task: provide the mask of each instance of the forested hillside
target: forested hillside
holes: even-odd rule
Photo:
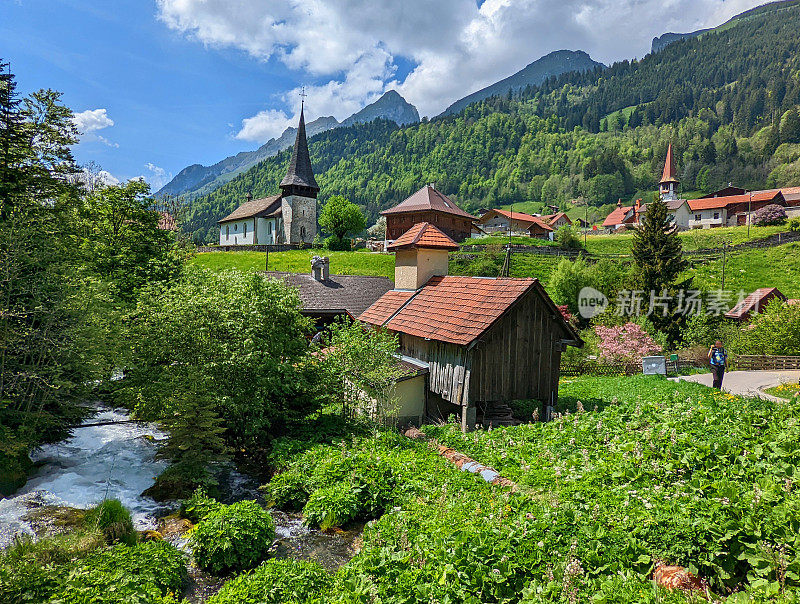
[[[582,196],[596,206],[653,195],[669,140],[675,145],[684,190],[710,191],[729,182],[751,188],[800,183],[800,55],[800,2],[774,4],[767,10],[703,36],[674,43],[661,52],[638,61],[622,61],[603,71],[569,74],[515,94],[491,98],[467,107],[462,112],[403,128],[382,121],[326,132],[310,139],[310,154],[322,189],[319,200],[341,193],[360,205],[372,222],[380,211],[396,203],[429,181],[467,208],[526,201],[561,203]],[[185,227],[201,242],[216,239],[216,220],[241,203],[248,191],[257,196],[275,192],[288,160],[287,152],[266,160],[193,204]]]

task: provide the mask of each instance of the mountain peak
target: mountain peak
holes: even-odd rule
[[[417,109],[409,103],[395,90],[389,90],[378,99],[343,121],[341,126],[349,126],[358,123],[367,123],[379,119],[387,119],[393,121],[401,126],[420,122]]]
[[[605,65],[593,60],[586,52],[579,50],[575,51],[562,49],[551,52],[534,61],[521,70],[512,75],[452,103],[441,115],[448,115],[460,112],[468,105],[491,97],[505,94],[511,91],[517,91],[526,87],[539,85],[552,76],[556,76],[575,71],[588,71]]]

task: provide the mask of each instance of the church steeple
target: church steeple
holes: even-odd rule
[[[677,199],[676,189],[679,184],[677,177],[677,172],[673,156],[673,151],[671,142],[669,142],[665,163],[659,188],[660,198],[665,201]]]
[[[280,184],[284,196],[293,195],[300,195],[315,198],[320,189],[314,177],[308,150],[303,108],[301,105],[301,111],[297,133],[292,155],[286,175]]]

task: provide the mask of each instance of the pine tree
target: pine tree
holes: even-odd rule
[[[640,271],[640,282],[646,296],[653,292],[659,296],[663,290],[669,291],[675,284],[681,272],[687,268],[688,264],[682,255],[682,247],[677,228],[669,219],[667,205],[659,199],[648,205],[639,229],[633,234],[632,253],[636,264]]]

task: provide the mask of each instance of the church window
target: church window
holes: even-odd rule
[[[271,234],[272,232],[272,221],[268,222],[268,234]]]
[[[243,236],[247,237],[247,224],[246,222],[243,226]]]
[[[235,223],[234,226],[234,231],[237,232],[238,230],[238,223]]]
[[[306,228],[303,226],[301,226],[300,232],[300,236],[302,240],[304,240],[306,236]]]
[[[230,235],[229,230],[229,225],[226,225],[226,237],[227,239]]]

